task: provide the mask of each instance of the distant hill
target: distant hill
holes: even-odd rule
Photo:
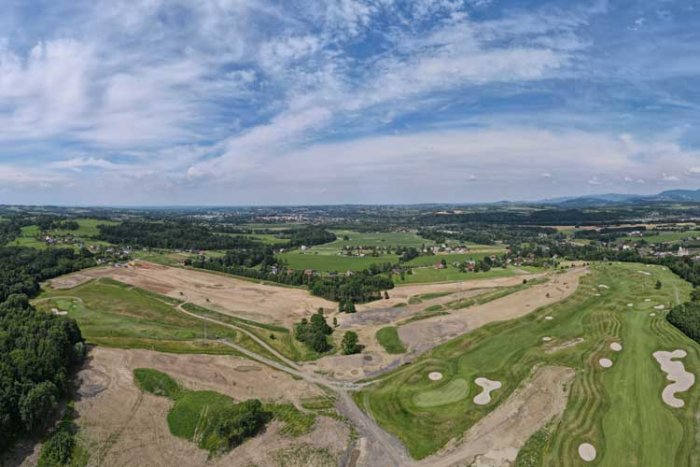
[[[542,204],[553,205],[570,208],[577,208],[612,205],[664,202],[700,202],[700,190],[689,190],[680,189],[676,190],[669,190],[653,195],[623,194],[610,193],[606,194],[579,196],[581,197],[570,197],[547,199],[541,201]]]

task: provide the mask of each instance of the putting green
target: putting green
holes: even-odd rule
[[[426,408],[439,406],[459,401],[466,398],[469,393],[469,383],[462,378],[452,380],[438,388],[433,390],[428,390],[414,395],[414,402],[417,407]]]
[[[414,457],[423,458],[436,452],[452,439],[458,437],[509,397],[528,377],[534,367],[541,365],[567,366],[577,370],[566,409],[550,432],[525,445],[530,453],[535,449],[542,465],[560,466],[581,465],[577,447],[582,443],[590,443],[597,448],[596,465],[700,465],[700,441],[695,415],[700,409],[700,384],[679,395],[685,402],[684,408],[672,409],[662,402],[661,393],[668,381],[651,354],[658,350],[685,349],[689,354],[684,360],[685,368],[700,378],[700,347],[668,323],[664,316],[677,300],[686,300],[692,287],[665,268],[652,268],[650,276],[639,275],[640,264],[601,263],[591,266],[591,273],[583,277],[576,292],[562,302],[536,310],[522,318],[488,325],[437,347],[411,364],[397,369],[354,396],[358,403],[386,429],[401,439]],[[502,388],[493,392],[491,404],[477,407],[469,397],[427,407],[425,401],[440,395],[426,393],[447,387],[459,378],[471,382],[476,375],[502,382]],[[548,353],[542,336],[551,336],[557,343],[583,338],[579,344]],[[431,387],[426,375],[437,369],[445,375],[438,388]],[[602,357],[613,361],[612,368],[601,368],[598,362]],[[623,342],[623,351],[615,352],[609,347],[612,342]],[[666,304],[665,309],[649,315],[657,304]],[[658,279],[664,284],[660,290],[653,287]],[[606,284],[610,288],[598,289],[598,284]],[[626,306],[631,302],[639,304],[632,308]]]

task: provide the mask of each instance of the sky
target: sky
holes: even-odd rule
[[[507,200],[526,200],[609,192],[650,194],[669,189],[700,187],[700,3],[695,0],[540,1],[528,0],[277,0],[0,0],[0,204],[111,205],[260,205],[441,202],[462,203]]]

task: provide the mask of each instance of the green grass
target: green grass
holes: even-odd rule
[[[289,267],[297,270],[310,269],[321,272],[333,272],[358,271],[366,269],[373,264],[398,263],[398,255],[364,256],[365,257],[316,254],[307,252],[303,254],[297,251],[277,254],[277,257],[287,262]]]
[[[403,281],[398,275],[394,275],[393,279],[396,285],[408,284],[443,282],[465,281],[479,279],[485,279],[514,276],[519,274],[518,270],[523,268],[494,268],[487,272],[461,272],[456,268],[448,266],[446,269],[436,269],[432,267],[413,268],[413,274],[405,274]]]
[[[401,354],[406,352],[406,348],[398,336],[397,328],[393,326],[388,326],[378,330],[376,334],[376,338],[379,344],[390,354]]]
[[[290,330],[284,327],[255,321],[229,315],[189,303],[183,306],[187,311],[225,323],[240,327],[254,334],[284,356],[295,361],[308,361],[315,360],[321,357],[322,355],[310,349],[302,343],[294,339]]]
[[[49,312],[53,307],[68,312],[69,317],[76,319],[87,342],[91,344],[122,348],[141,348],[166,352],[186,353],[238,354],[234,349],[214,341],[218,339],[228,339],[257,351],[262,350],[247,337],[229,328],[202,321],[184,314],[174,308],[177,300],[159,295],[106,278],[100,278],[67,290],[46,290],[34,302],[39,309]]]
[[[336,241],[321,245],[313,246],[309,250],[321,254],[330,255],[334,255],[340,251],[345,247],[397,247],[397,246],[418,248],[424,245],[429,246],[435,243],[423,238],[412,232],[360,232],[348,230],[333,230],[332,232],[338,237]],[[347,235],[349,238],[347,241],[342,238]]]
[[[486,250],[477,250],[473,252],[465,253],[455,253],[421,256],[404,263],[406,266],[415,267],[432,266],[444,259],[448,265],[450,265],[455,262],[462,263],[468,260],[479,260],[487,256],[504,254],[506,251],[505,247],[499,247],[495,245]]]
[[[692,434],[697,432],[695,414],[700,408],[700,388],[697,384],[681,396],[687,404],[681,409],[671,409],[662,402],[660,395],[668,381],[651,355],[656,350],[685,349],[689,354],[683,361],[687,370],[700,376],[700,347],[666,322],[665,311],[653,310],[655,304],[674,304],[677,290],[681,300],[688,298],[690,286],[665,268],[648,269],[652,276],[642,276],[636,271],[643,267],[636,264],[594,264],[592,273],[583,277],[578,290],[564,301],[535,311],[519,319],[491,324],[454,339],[424,355],[412,364],[398,369],[355,395],[356,401],[386,429],[402,440],[415,458],[422,458],[437,451],[451,439],[458,437],[505,400],[526,380],[535,366],[546,364],[569,366],[577,370],[567,407],[550,439],[537,448],[535,441],[530,445],[531,455],[543,459],[543,465],[559,466],[580,465],[577,448],[581,442],[591,442],[598,450],[597,465],[699,465],[700,446]],[[492,393],[493,401],[485,406],[476,406],[469,397],[435,407],[420,407],[415,402],[454,380],[463,379],[471,383],[479,376],[501,381],[504,387]],[[549,354],[544,352],[541,336],[554,336],[554,344],[583,336],[583,343]],[[596,363],[603,356],[614,361],[614,367],[603,371]],[[614,340],[621,340],[625,349],[617,355],[607,347]],[[434,382],[426,378],[430,371],[441,371],[444,380]],[[652,287],[658,278],[665,284],[659,291]],[[597,284],[607,284],[611,289],[598,289]],[[552,321],[543,320],[547,314],[554,317]],[[636,307],[628,308],[626,303],[634,303]],[[651,311],[658,313],[655,317],[648,316]]]
[[[415,394],[413,403],[418,407],[423,408],[437,407],[460,401],[466,398],[469,393],[469,384],[464,378],[457,378],[449,381],[445,384],[435,389],[429,390]]]
[[[700,230],[689,230],[687,231],[678,231],[660,232],[654,235],[645,235],[642,237],[621,237],[625,240],[628,240],[638,242],[643,239],[649,243],[670,243],[677,242],[694,237],[700,237]]]
[[[228,396],[214,391],[193,391],[182,387],[167,374],[154,369],[140,368],[134,370],[134,379],[138,387],[143,391],[172,400],[174,404],[167,416],[167,422],[171,433],[175,436],[192,441],[213,454],[224,451],[229,447],[227,441],[220,438],[216,427],[220,421],[221,414],[229,414],[236,410],[236,402]],[[263,410],[270,419],[274,418],[282,423],[280,432],[285,435],[296,437],[309,433],[315,422],[316,416],[313,412],[304,413],[287,403],[263,403]]]
[[[140,390],[159,396],[166,397],[170,399],[176,399],[182,391],[177,382],[168,375],[162,372],[153,369],[143,368],[138,368],[133,371],[135,381]]]

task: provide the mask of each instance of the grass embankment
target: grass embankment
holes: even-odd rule
[[[390,354],[398,354],[405,353],[407,349],[401,341],[398,335],[397,328],[393,326],[388,326],[378,330],[376,334],[376,338],[379,344]]]
[[[159,295],[106,278],[100,278],[69,289],[46,290],[34,302],[37,307],[48,312],[53,309],[67,312],[69,317],[76,319],[87,342],[91,344],[121,348],[138,348],[175,353],[239,354],[233,349],[215,340],[226,339],[269,357],[268,352],[245,335],[227,327],[203,321],[186,315],[175,308],[180,302],[175,299]]]
[[[285,327],[263,323],[229,315],[189,303],[182,306],[188,311],[197,315],[214,319],[220,322],[227,323],[244,329],[261,339],[281,354],[290,359],[296,361],[308,361],[320,358],[322,355],[310,349],[302,343],[296,340],[290,330]]]
[[[700,448],[692,435],[696,429],[696,414],[700,408],[700,386],[696,385],[678,396],[686,400],[683,409],[672,409],[663,403],[660,396],[668,381],[651,354],[657,350],[685,349],[689,355],[683,360],[686,370],[700,376],[700,347],[666,322],[665,315],[670,304],[688,297],[690,286],[666,269],[635,264],[595,264],[592,273],[582,278],[578,290],[564,301],[535,311],[523,318],[488,325],[433,349],[409,366],[402,367],[355,395],[357,401],[385,428],[401,439],[415,458],[423,458],[437,451],[451,439],[458,437],[505,400],[525,381],[534,367],[547,364],[568,366],[577,370],[566,409],[550,437],[528,443],[528,457],[542,460],[543,465],[561,466],[580,465],[577,449],[581,442],[590,442],[598,450],[597,465],[699,465]],[[481,376],[502,382],[503,387],[492,393],[492,402],[484,406],[475,405],[471,397],[480,391],[473,380]],[[600,357],[614,360],[613,368],[603,369],[597,364]],[[551,352],[547,350],[582,337],[583,342]],[[609,343],[620,341],[624,347],[621,353],[611,352]],[[427,374],[437,370],[445,376],[439,381],[430,381]],[[460,379],[469,383],[457,401],[458,385]],[[661,290],[653,288],[657,279],[663,283]],[[552,336],[552,342],[543,343],[542,336]],[[665,304],[666,310],[654,309],[657,304]],[[436,405],[426,406],[426,400],[434,401]],[[651,275],[639,274],[639,270],[649,271]],[[598,288],[601,283],[610,288]]]
[[[271,419],[278,419],[283,425],[281,432],[291,436],[299,436],[310,431],[315,421],[315,415],[311,413],[302,413],[290,404],[263,404],[255,399],[237,402],[228,396],[212,391],[192,391],[181,386],[168,375],[153,369],[142,368],[134,370],[134,380],[142,391],[173,400],[174,404],[167,416],[168,426],[173,435],[195,442],[199,447],[215,454],[227,451],[260,432]]]

